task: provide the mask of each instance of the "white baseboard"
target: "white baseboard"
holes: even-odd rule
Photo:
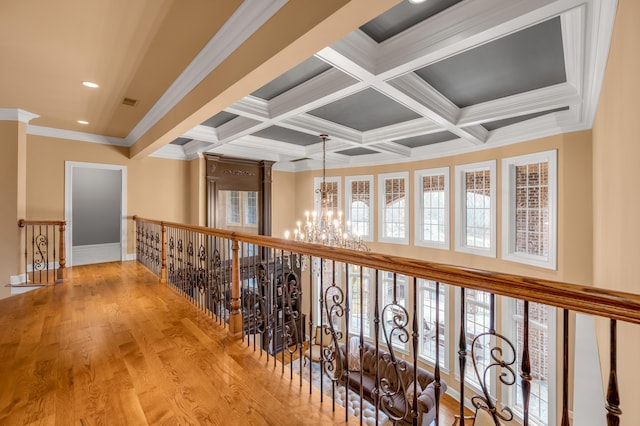
[[[119,242],[115,243],[77,246],[72,247],[72,258],[73,266],[117,261],[121,260],[121,244]]]
[[[43,287],[40,285],[38,286],[16,286],[18,287],[12,286],[11,289],[11,295],[14,295],[21,294]]]
[[[126,256],[125,260],[128,261],[133,261],[137,260],[137,258],[136,253],[128,253]]]
[[[16,275],[10,276],[10,283],[8,283],[12,286],[24,284],[27,282],[27,278],[26,274],[19,274],[21,275]]]

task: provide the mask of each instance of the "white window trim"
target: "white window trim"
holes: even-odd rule
[[[368,311],[371,317],[369,321],[369,327],[364,326],[362,331],[365,341],[373,342],[373,339],[375,335],[375,331],[373,315],[375,308],[374,304],[375,300],[375,288],[374,284],[375,278],[375,269],[360,267],[367,270],[362,272],[363,280],[369,280],[369,298],[363,298],[363,305],[366,305]],[[349,286],[349,291],[350,305],[353,306],[355,302],[351,299],[352,285],[350,281]],[[350,278],[354,276],[360,277],[359,271],[356,275],[350,272]],[[349,331],[349,335],[360,335],[353,332]],[[361,291],[363,291],[364,286],[361,286]],[[358,316],[358,323],[360,320]],[[362,314],[363,309],[361,309]]]
[[[440,359],[440,368],[442,373],[449,375],[450,373],[450,348],[451,346],[449,337],[450,335],[450,302],[450,289],[452,287],[445,283],[440,283],[444,285],[444,318],[439,319],[444,322],[444,336],[445,340],[444,349],[444,357]],[[420,360],[430,366],[435,367],[435,358],[432,359],[420,352],[419,352],[418,356]],[[418,282],[418,292],[424,292],[425,290],[420,290],[420,282]],[[433,281],[431,280],[422,280],[425,281]],[[420,314],[425,315],[421,311]],[[436,284],[440,284],[437,281]],[[421,308],[419,308],[420,312]]]
[[[314,177],[314,207],[317,212],[321,212],[321,198],[319,193],[315,191],[319,190],[323,181],[323,177]],[[337,198],[338,206],[337,211],[340,212],[342,211],[342,199],[341,178],[339,175],[334,177],[326,177],[325,182],[329,183],[333,182],[337,182]]]
[[[529,420],[530,424],[538,426],[556,426],[557,411],[558,407],[557,396],[557,371],[556,367],[559,361],[557,357],[557,309],[550,306],[545,306],[548,310],[548,337],[549,365],[548,398],[549,402],[548,411],[549,419],[546,425],[537,422],[530,415]],[[515,306],[516,299],[506,297],[502,297],[502,334],[506,337],[516,346],[516,333],[514,316],[516,311]],[[523,419],[523,412],[515,406],[517,387],[514,383],[512,386],[502,385],[501,391],[507,406],[512,409],[516,420],[522,423]],[[521,359],[517,359],[514,371],[520,372],[520,367]]]
[[[378,241],[386,243],[408,245],[410,232],[409,209],[410,198],[409,177],[408,172],[397,172],[395,173],[386,173],[378,175],[378,193],[379,207],[377,216],[378,218]],[[385,181],[388,179],[393,179],[396,178],[401,178],[405,180],[405,212],[404,217],[405,233],[404,237],[395,238],[393,237],[385,237],[384,231],[385,219],[384,221],[385,211],[385,204],[386,194]]]
[[[502,258],[511,261],[549,269],[557,270],[557,150],[541,152],[502,159]],[[547,257],[515,252],[516,232],[516,224],[515,205],[516,201],[515,178],[515,166],[541,162],[548,162],[548,168],[549,237],[549,253]]]
[[[351,221],[351,208],[350,203],[352,194],[351,189],[351,183],[355,181],[369,181],[369,222],[368,226],[369,230],[367,236],[362,236],[363,241],[367,241],[370,242],[374,240],[374,220],[375,211],[374,186],[373,175],[362,175],[360,176],[349,176],[345,177],[345,216],[347,221]]]
[[[454,353],[454,377],[460,384],[461,378],[459,358],[457,349],[460,347],[460,330],[461,326],[460,322],[461,312],[461,287],[455,287],[454,305],[455,305],[454,314],[454,321],[453,323],[456,330],[454,342],[456,350]],[[470,381],[468,376],[465,375],[465,386],[469,389],[473,390],[476,394],[482,394],[482,388],[474,381]],[[495,369],[493,367],[490,371],[490,390],[495,397],[496,381]],[[466,366],[473,364],[472,355],[471,351],[468,350],[466,358]],[[472,373],[474,379],[478,378]],[[471,395],[467,396],[469,400],[472,395]],[[470,401],[465,401],[465,406],[468,402]]]
[[[496,160],[490,160],[482,162],[473,163],[455,166],[455,182],[456,198],[455,221],[455,250],[460,252],[496,258]],[[490,248],[485,248],[469,247],[466,243],[466,206],[465,173],[472,171],[489,169],[490,173],[491,221],[490,228]]]
[[[382,270],[377,270],[379,283],[378,294],[378,299],[380,304],[379,309],[379,321],[380,319],[379,334],[380,344],[387,353],[388,350],[383,323],[384,319],[383,310],[389,303],[385,304],[384,285],[384,274],[389,272]],[[403,306],[408,314],[406,329],[409,333],[409,339],[407,342],[394,344],[392,339],[391,341],[394,351],[405,355],[409,354],[411,339],[411,324],[413,312],[411,310],[409,306]],[[412,277],[400,274],[396,274],[396,282],[404,277],[405,291],[405,303],[410,303],[412,297],[416,297],[412,293]],[[375,328],[371,335],[375,337]],[[374,307],[375,310],[375,303],[373,303]]]
[[[418,246],[449,250],[450,246],[450,204],[449,167],[438,168],[419,170],[415,172],[414,182],[415,198],[414,208],[415,214],[414,244]],[[424,221],[423,212],[423,201],[424,193],[422,189],[422,179],[426,176],[437,176],[444,175],[445,215],[444,228],[445,226],[445,241],[441,242],[425,241],[422,234]]]

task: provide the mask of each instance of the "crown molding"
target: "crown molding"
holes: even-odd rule
[[[150,157],[167,159],[176,160],[188,160],[184,150],[182,146],[175,145],[171,144],[167,144],[162,147],[148,156]]]
[[[17,121],[29,124],[30,119],[31,120],[39,117],[39,115],[17,108],[0,108],[0,121]]]
[[[72,140],[93,143],[104,144],[125,147],[129,147],[130,145],[125,139],[121,138],[107,136],[81,132],[41,126],[29,125],[27,127],[27,134],[62,139]]]
[[[233,52],[278,11],[282,7],[286,4],[288,0],[245,0],[180,75],[171,85],[143,118],[125,138],[131,145],[144,134],[164,116],[183,98]]]

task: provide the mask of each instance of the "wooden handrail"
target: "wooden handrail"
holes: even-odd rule
[[[18,222],[18,226],[20,227],[24,227],[28,225],[66,225],[66,221],[46,220],[31,220],[19,219]]]
[[[294,241],[280,238],[263,236],[155,220],[133,216],[133,220],[156,224],[244,242],[337,261],[435,281],[543,304],[632,323],[640,325],[640,295],[636,294],[549,280],[539,279],[518,275],[502,273],[431,262],[391,255],[357,251]]]

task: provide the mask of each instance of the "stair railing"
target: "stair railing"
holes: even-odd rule
[[[495,317],[495,295],[505,296],[522,302],[523,350],[513,362],[513,374],[498,377],[502,384],[509,385],[519,379],[522,404],[521,424],[528,425],[532,375],[529,343],[531,302],[559,308],[562,313],[562,379],[560,426],[569,426],[568,405],[569,383],[569,311],[604,317],[610,321],[610,340],[609,381],[604,405],[609,426],[620,425],[621,410],[617,376],[617,320],[640,325],[640,295],[529,277],[472,269],[377,253],[355,251],[270,237],[146,219],[135,217],[138,260],[204,310],[229,325],[230,333],[244,336],[247,342],[261,340],[260,351],[267,348],[267,355],[281,356],[283,374],[287,360],[293,371],[294,355],[299,353],[301,373],[303,344],[299,336],[307,336],[302,319],[285,323],[284,317],[267,314],[278,309],[292,310],[292,304],[301,304],[303,293],[308,293],[307,319],[309,336],[317,317],[333,334],[335,349],[324,351],[319,375],[328,375],[334,403],[337,384],[348,382],[355,373],[339,366],[342,349],[349,355],[349,335],[359,337],[359,354],[362,360],[364,314],[356,315],[359,325],[349,325],[350,309],[358,299],[350,300],[349,274],[362,277],[362,270],[371,270],[374,283],[368,283],[375,297],[373,320],[369,319],[376,331],[366,339],[377,349],[388,352],[386,360],[391,360],[398,376],[404,371],[412,371],[414,384],[417,379],[416,371],[418,343],[421,338],[434,338],[439,343],[443,332],[440,328],[440,288],[443,284],[460,288],[460,321],[458,358],[460,365],[459,394],[460,418],[467,417],[464,398],[466,361],[481,344],[489,348],[488,366],[482,367],[485,374],[493,366],[504,367],[503,346],[478,342],[481,335],[496,336]],[[372,397],[380,409],[376,411],[376,425],[383,410],[393,422],[401,418],[414,424],[421,424],[417,391],[404,407],[385,407],[381,399],[393,400],[406,392],[410,384],[403,381],[391,384],[376,367],[376,384]],[[427,335],[422,321],[417,318],[416,296],[418,278],[435,282],[435,326]],[[475,334],[465,329],[466,315],[473,312],[464,303],[473,292],[487,293],[486,314],[490,321],[486,332]],[[474,407],[488,410],[496,423],[510,414],[511,410],[495,402],[488,386],[480,379],[481,395],[469,399]],[[435,421],[439,424],[439,397],[446,384],[440,380],[440,350],[436,349],[433,370],[435,396]],[[392,274],[392,302],[380,303],[378,295],[383,293],[379,278],[383,274]],[[403,343],[409,352],[397,359],[393,354],[393,343]],[[401,275],[407,278],[402,289],[395,278]],[[253,291],[260,282],[267,291],[261,294]],[[301,273],[300,265],[307,265],[308,272]],[[515,348],[504,336],[500,336],[510,347]],[[363,307],[362,290],[360,294],[359,307]],[[309,378],[314,373],[309,362]],[[340,286],[340,276],[347,278]],[[320,379],[321,399],[324,393]]]
[[[24,253],[24,263],[25,267],[22,285],[47,285],[64,281],[66,264],[65,251],[65,234],[66,222],[50,220],[31,220],[19,219],[18,226],[23,229]]]

